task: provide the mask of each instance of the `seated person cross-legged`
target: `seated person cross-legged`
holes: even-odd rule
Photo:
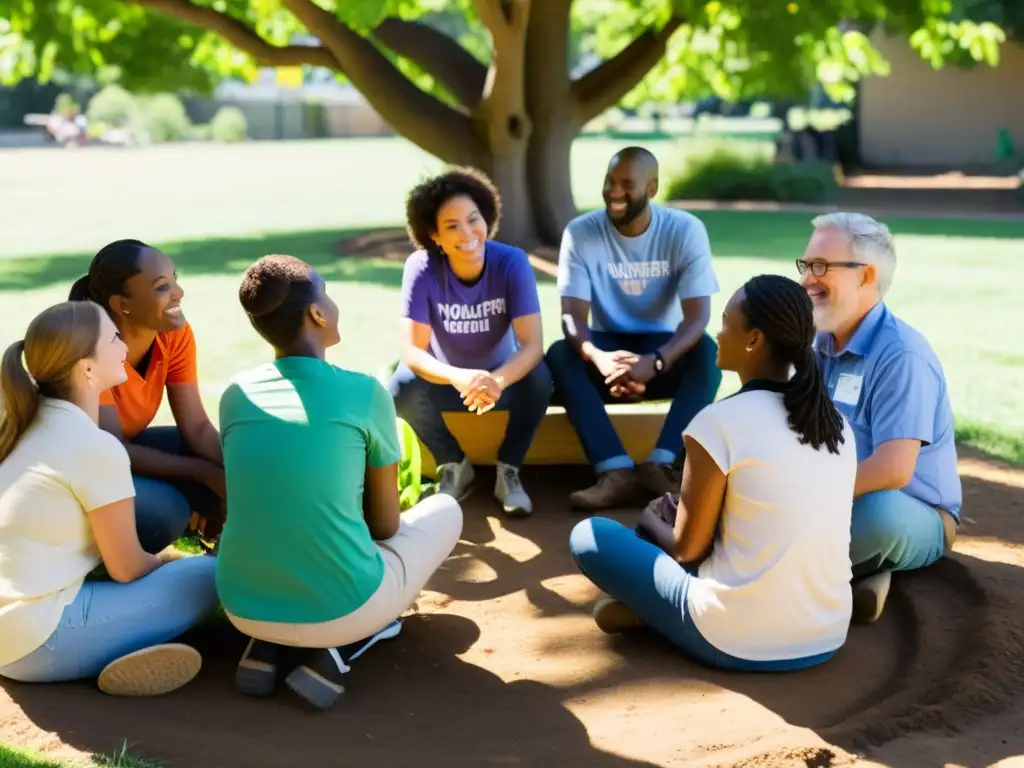
[[[558,289],[561,296],[564,339],[555,342],[545,356],[554,381],[556,404],[562,405],[598,478],[596,485],[569,495],[572,506],[598,510],[623,504],[632,496],[636,483],[655,496],[678,488],[677,464],[683,451],[682,430],[700,409],[715,399],[722,376],[714,364],[715,344],[705,331],[710,315],[710,296],[718,291],[706,228],[692,214],[650,203],[658,188],[656,159],[646,150],[630,147],[613,156],[604,183],[605,209],[585,214],[570,222],[563,236],[558,267]],[[640,399],[669,399],[673,401],[654,448],[643,464],[635,469],[606,411],[605,404]]]
[[[728,301],[719,338],[718,366],[737,373],[743,386],[738,393],[705,407],[685,429],[686,455],[679,498],[670,493],[652,503],[643,512],[636,532],[613,520],[596,517],[580,522],[570,535],[570,549],[582,573],[611,597],[598,602],[594,615],[599,628],[609,633],[646,625],[664,636],[680,651],[704,665],[733,670],[770,671],[806,668],[827,660],[845,643],[852,610],[849,544],[856,462],[853,432],[827,395],[812,353],[813,323],[810,301],[797,282],[775,275],[754,277]]]
[[[59,682],[98,677],[99,688],[108,694],[136,696],[166,693],[190,681],[200,669],[202,659],[192,647],[168,642],[187,631],[218,608],[213,557],[188,557],[169,549],[157,555],[144,552],[136,532],[133,484],[128,455],[120,441],[97,426],[101,392],[124,381],[126,346],[108,315],[93,302],[68,302],[47,308],[30,323],[24,341],[14,343],[3,356],[0,376],[0,677],[28,683]],[[88,577],[102,564],[111,580]]]
[[[287,686],[317,709],[327,709],[340,697],[352,655],[343,647],[394,635],[401,629],[397,620],[452,551],[462,531],[462,512],[456,500],[445,494],[434,495],[400,515],[397,465],[401,455],[394,404],[385,388],[372,377],[332,365],[325,360],[326,349],[339,343],[339,309],[326,293],[324,281],[310,265],[288,255],[265,256],[246,271],[240,290],[240,302],[258,333],[273,347],[275,360],[237,376],[222,396],[220,414],[229,510],[217,557],[217,586],[230,622],[252,639],[237,668],[236,685],[246,695],[269,696],[282,676]]]
[[[922,334],[897,317],[883,300],[893,281],[896,264],[894,241],[887,226],[864,214],[838,212],[817,217],[805,254],[796,263],[803,284],[814,303],[817,359],[831,397],[855,429],[859,459],[851,533],[851,559],[853,564],[854,622],[871,623],[882,615],[893,572],[925,568],[944,556],[953,546],[959,525],[963,496],[957,464],[953,413],[943,369],[937,355]]]
[[[389,386],[399,415],[408,423],[436,459],[439,490],[461,500],[471,492],[475,471],[445,422],[442,413],[463,410],[481,414],[493,409],[508,411],[508,425],[498,452],[495,495],[507,515],[530,515],[533,507],[518,474],[551,399],[551,377],[544,363],[540,306],[533,269],[524,251],[489,239],[497,228],[500,215],[500,197],[488,178],[474,169],[456,168],[416,186],[407,199],[407,223],[412,240],[421,248],[406,260],[403,277],[403,358]]]
[[[69,300],[95,301],[108,312],[127,346],[126,380],[102,394],[99,426],[122,440],[130,457],[136,492],[136,520],[141,543],[148,552],[158,552],[184,534],[194,513],[202,533],[215,539],[223,520],[224,481],[219,436],[203,405],[198,382],[195,338],[182,310],[183,291],[178,281],[175,263],[163,253],[137,240],[120,240],[103,247],[92,260],[88,273],[72,285]],[[175,422],[175,426],[150,426],[161,405],[165,389]]]

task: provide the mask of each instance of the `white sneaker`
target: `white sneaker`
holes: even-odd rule
[[[877,621],[882,615],[891,584],[891,572],[883,571],[855,582],[852,586],[853,592],[853,611],[852,620],[857,623],[867,624]]]
[[[452,463],[442,464],[437,467],[438,493],[448,494],[460,502],[472,491],[472,485],[475,475],[472,465],[465,458],[459,463]]]
[[[497,500],[502,504],[504,512],[511,516],[525,516],[532,513],[532,502],[522,484],[519,474],[519,469],[499,462],[497,466],[495,489],[494,493]]]

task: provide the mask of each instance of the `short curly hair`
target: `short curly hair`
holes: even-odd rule
[[[501,199],[496,187],[487,175],[475,168],[458,166],[450,168],[443,173],[419,184],[409,192],[406,202],[406,217],[409,236],[415,246],[427,250],[435,249],[435,245],[431,236],[437,232],[437,218],[440,208],[452,197],[464,195],[472,199],[488,226],[488,238],[493,237],[497,231],[501,215]]]
[[[297,341],[302,329],[305,316],[309,306],[319,299],[322,288],[316,272],[310,265],[293,256],[274,254],[264,256],[248,268],[243,277],[239,290],[239,299],[253,326],[266,341],[277,348],[283,348]]]

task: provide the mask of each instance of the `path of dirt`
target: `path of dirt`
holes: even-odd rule
[[[190,638],[204,654],[205,667],[191,686],[162,698],[138,701],[105,697],[90,683],[47,686],[4,685],[0,692],[0,741],[61,755],[114,750],[127,740],[130,750],[176,767],[207,768],[226,766],[511,766],[621,768],[628,766],[835,766],[856,764],[895,766],[981,766],[1024,753],[1024,567],[1024,471],[1004,468],[964,450],[965,528],[952,557],[923,572],[896,577],[889,608],[878,625],[852,628],[846,645],[832,662],[807,672],[767,675],[714,673],[691,664],[649,634],[614,638],[599,633],[588,615],[596,590],[576,572],[566,548],[568,533],[580,516],[567,510],[565,493],[590,479],[582,469],[526,469],[524,479],[535,495],[537,510],[531,520],[505,520],[489,496],[490,472],[481,470],[478,491],[467,501],[463,540],[407,618],[402,636],[357,661],[345,699],[334,711],[318,715],[301,710],[285,694],[260,702],[235,693],[231,673],[245,642],[226,622],[209,627]],[[622,511],[611,516],[630,521],[636,512]]]

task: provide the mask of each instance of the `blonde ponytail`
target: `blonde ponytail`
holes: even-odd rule
[[[26,341],[22,340],[11,344],[5,352],[0,363],[0,396],[2,396],[2,415],[0,415],[0,461],[6,459],[35,417],[39,404],[39,390],[23,364],[23,356]]]

